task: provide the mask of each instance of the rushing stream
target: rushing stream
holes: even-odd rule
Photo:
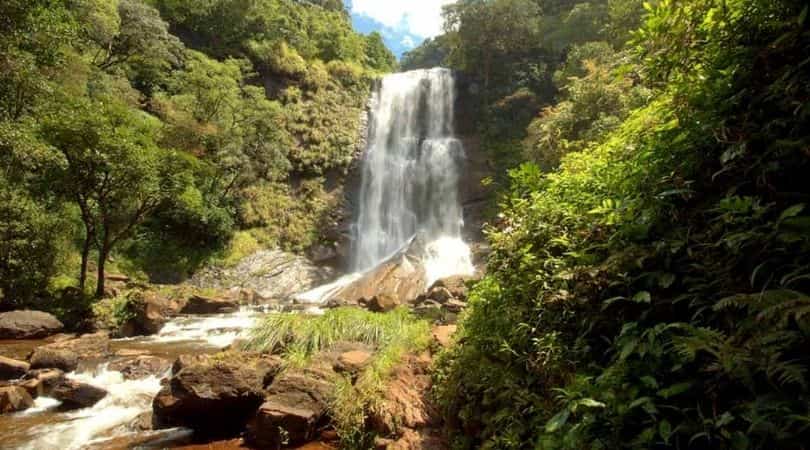
[[[329,298],[330,294],[409,246],[418,235],[424,243],[421,259],[428,285],[444,276],[473,273],[469,247],[461,238],[463,217],[458,195],[458,181],[465,156],[462,144],[453,134],[455,89],[452,72],[442,69],[430,69],[390,75],[383,78],[372,99],[368,148],[364,156],[350,274],[333,283],[299,295],[298,300],[318,304]],[[0,447],[45,450],[54,449],[115,448],[111,440],[119,440],[133,434],[128,425],[151,409],[152,399],[161,388],[159,376],[127,381],[120,372],[108,370],[105,363],[83,368],[66,376],[107,389],[108,395],[93,407],[70,411],[60,411],[58,401],[45,397],[38,398],[34,407],[21,413],[0,415]],[[258,309],[245,309],[235,313],[205,316],[180,316],[170,321],[154,336],[113,341],[113,349],[118,351],[141,352],[171,360],[181,354],[215,352],[229,345],[247,332],[266,311]],[[23,358],[29,349],[44,342],[17,342],[0,345],[5,356]]]

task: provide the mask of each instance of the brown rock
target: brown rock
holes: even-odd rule
[[[127,305],[132,318],[122,326],[121,333],[126,336],[151,335],[158,333],[168,320],[168,317],[177,314],[180,308],[176,302],[172,301],[153,291],[133,291],[129,296],[129,301]]]
[[[459,300],[465,301],[467,297],[468,291],[467,283],[472,281],[476,278],[462,275],[457,275],[438,280],[431,286],[430,291],[441,288],[446,289],[447,293],[449,293],[450,297]]]
[[[370,361],[372,356],[371,353],[363,351],[356,350],[343,353],[339,356],[333,367],[336,372],[341,372],[356,373],[361,371]]]
[[[44,338],[60,332],[65,327],[62,323],[52,315],[41,311],[24,310],[0,313],[0,339],[33,339]]]
[[[427,299],[428,298],[441,304],[446,302],[454,298],[453,294],[447,289],[443,287],[433,287],[427,295]]]
[[[38,369],[36,370],[31,370],[24,376],[24,381],[19,385],[27,389],[35,389],[38,395],[48,396],[56,385],[61,381],[65,374],[60,369]],[[36,382],[36,383],[25,384],[32,380]]]
[[[103,389],[89,384],[67,379],[62,379],[56,385],[51,392],[52,397],[62,402],[62,407],[73,409],[83,408],[93,406],[101,400],[107,395],[107,391]]]
[[[371,311],[376,312],[388,312],[393,310],[397,308],[401,304],[398,298],[384,293],[382,293],[373,297],[371,300],[366,303],[367,308]]]
[[[196,433],[204,435],[222,436],[233,435],[241,431],[248,420],[255,412],[264,398],[263,385],[266,373],[258,364],[248,364],[243,361],[211,361],[179,364],[180,370],[175,373],[153,401],[154,422],[158,428],[181,426],[194,429]]]
[[[435,342],[437,342],[440,347],[449,347],[452,343],[452,337],[457,329],[457,325],[443,325],[439,326],[434,326],[432,330],[432,335]]]
[[[113,282],[122,283],[126,283],[130,281],[130,277],[127,276],[122,274],[118,274],[108,273],[109,274],[105,274],[105,280],[107,280]]]
[[[317,429],[324,421],[333,385],[331,379],[334,373],[323,368],[316,367],[302,370],[292,370],[284,373],[270,385],[266,399],[248,425],[246,436],[247,442],[260,448],[278,448],[282,445],[300,445],[310,441],[317,436]]]
[[[63,340],[41,347],[42,348],[56,350],[67,350],[76,354],[80,360],[97,360],[105,358],[112,355],[109,334],[105,332],[96,332],[98,333],[84,334],[77,338]]]
[[[42,381],[38,379],[29,379],[19,382],[17,386],[21,387],[27,391],[29,395],[33,398],[37,398],[45,393],[45,389]]]
[[[355,281],[340,289],[332,298],[341,300],[348,303],[366,303],[370,309],[381,311],[387,311],[401,304],[407,303],[418,297],[425,289],[426,280],[423,268],[417,259],[407,254],[400,254],[381,264]]]
[[[165,359],[153,356],[139,356],[132,358],[128,358],[120,359],[112,362],[107,366],[111,370],[122,372],[124,378],[130,380],[141,379],[153,376],[160,376],[167,372],[172,365],[170,361]]]
[[[25,410],[31,407],[34,403],[33,399],[26,390],[18,386],[8,386],[4,387],[0,387],[0,414],[11,413]]]
[[[383,398],[379,405],[370,412],[368,420],[371,429],[384,436],[391,436],[400,435],[404,429],[419,429],[428,427],[434,424],[435,411],[427,399],[431,386],[431,380],[428,370],[430,359],[411,356],[395,368],[384,393]]]
[[[238,300],[226,298],[222,298],[206,297],[198,295],[193,295],[180,312],[183,314],[197,314],[201,315],[214,314],[233,312],[238,309]]]
[[[450,312],[454,313],[458,313],[467,307],[467,303],[454,299],[449,299],[444,303],[443,308]]]
[[[20,378],[30,369],[30,365],[26,362],[0,356],[0,380],[8,380]]]
[[[31,369],[50,369],[55,368],[67,372],[73,372],[78,366],[79,360],[78,356],[75,352],[65,349],[49,348],[47,345],[34,350],[29,359]]]

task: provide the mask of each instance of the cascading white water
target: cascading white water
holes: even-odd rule
[[[463,215],[458,193],[458,183],[464,156],[463,144],[454,135],[455,82],[451,71],[439,68],[394,74],[384,77],[372,100],[369,142],[363,163],[362,182],[351,263],[354,271],[359,272],[373,268],[406,244],[417,233],[427,243],[425,265],[428,283],[452,274],[469,274],[473,272],[469,248],[462,240]]]

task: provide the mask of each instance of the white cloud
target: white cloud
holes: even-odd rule
[[[443,5],[451,3],[455,0],[352,0],[352,13],[367,16],[387,26],[397,29],[403,29],[416,36],[423,38],[432,37],[441,33],[442,21],[441,13]]]
[[[406,35],[401,41],[401,45],[406,48],[409,49],[413,49],[416,45],[413,38],[410,36]]]

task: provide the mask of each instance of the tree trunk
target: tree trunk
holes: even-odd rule
[[[89,256],[92,240],[92,235],[88,232],[83,244],[81,256],[81,264],[79,282],[79,288],[83,294],[84,293],[86,284],[87,274],[87,268],[89,260]]]
[[[108,236],[105,230],[104,238],[99,252],[98,262],[96,296],[98,298],[103,298],[105,291],[105,264],[109,254],[110,249]]]

